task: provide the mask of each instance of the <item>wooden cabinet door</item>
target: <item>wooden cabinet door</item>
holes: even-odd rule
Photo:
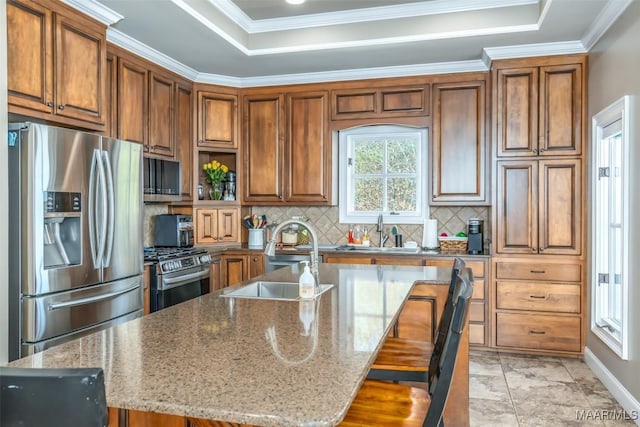
[[[213,257],[210,265],[210,275],[209,279],[210,285],[210,292],[212,292],[223,288],[221,273],[221,258],[218,256]]]
[[[284,148],[284,96],[280,93],[271,95],[246,95],[243,100],[244,142],[243,157],[244,155],[245,183],[244,201],[251,203],[259,202],[278,203],[283,202]]]
[[[192,91],[191,87],[181,83],[176,83],[175,88],[175,110],[174,114],[175,126],[176,159],[181,162],[181,193],[183,201],[193,200],[193,125],[192,102]]]
[[[539,155],[580,155],[582,146],[582,68],[581,64],[570,64],[557,66],[546,66],[540,68],[540,92],[539,115],[540,121],[539,144]]]
[[[240,255],[225,255],[222,259],[222,278],[223,287],[225,287],[237,284],[248,279],[248,266],[247,257]]]
[[[514,161],[498,161],[496,170],[497,176],[497,217],[497,230],[496,253],[504,253],[530,254],[538,252],[538,161]]]
[[[147,131],[148,129],[147,122],[148,90],[147,86],[148,76],[148,72],[146,68],[120,58],[119,57],[118,74],[118,138],[121,139],[139,143],[145,145],[145,152],[148,139]]]
[[[507,156],[536,156],[538,151],[538,75],[539,71],[538,67],[525,67],[522,68],[498,69],[495,81],[496,89],[496,133],[497,153],[498,157]]]
[[[217,242],[238,242],[240,230],[239,220],[240,212],[238,208],[230,208],[226,209],[218,209]]]
[[[249,262],[249,272],[248,279],[259,276],[264,274],[265,268],[265,262],[263,254],[253,254],[248,256]]]
[[[106,36],[103,29],[95,29],[59,14],[55,14],[55,72],[55,102],[56,114],[66,117],[103,124],[105,119],[106,47]]]
[[[7,33],[7,57],[9,64],[7,72],[8,104],[48,113],[52,113],[54,105],[53,89],[52,38],[52,13],[47,8],[28,0],[8,0],[6,5]]]
[[[117,67],[118,65],[116,56],[108,52],[106,60],[106,87],[105,110],[105,128],[104,135],[113,138],[117,138]]]
[[[439,84],[434,85],[434,108],[432,156],[432,167],[431,204],[436,205],[440,204],[449,205],[458,203],[471,204],[484,204],[488,202],[486,187],[487,176],[486,137],[486,96],[485,81],[473,81],[475,82]]]
[[[149,129],[148,138],[149,152],[155,154],[171,157],[174,156],[175,137],[174,130],[174,83],[172,79],[158,74],[154,72],[149,72],[149,90],[148,123]]]
[[[201,146],[219,148],[237,148],[237,96],[235,95],[214,93],[198,91],[198,145]]]
[[[582,207],[581,174],[581,161],[577,159],[568,159],[566,160],[544,160],[539,162],[540,182],[539,209],[540,214],[539,229],[539,252],[547,254],[579,255],[581,251]]]
[[[308,93],[297,93],[287,95],[287,119],[286,168],[287,174],[285,198],[286,202],[294,202],[328,204],[330,200],[329,194],[331,190],[331,136],[328,131],[328,92],[323,91]]]
[[[218,213],[216,209],[195,209],[195,218],[196,222],[195,227],[195,243],[200,244],[218,243]]]

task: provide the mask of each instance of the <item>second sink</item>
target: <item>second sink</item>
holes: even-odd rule
[[[255,281],[236,289],[221,294],[222,297],[259,299],[282,300],[299,300],[298,283],[289,282]],[[332,288],[334,284],[319,284],[320,289],[317,296]]]

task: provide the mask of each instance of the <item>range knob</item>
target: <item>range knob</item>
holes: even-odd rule
[[[199,257],[199,262],[202,264],[206,264],[211,262],[211,258],[209,254],[204,254]]]

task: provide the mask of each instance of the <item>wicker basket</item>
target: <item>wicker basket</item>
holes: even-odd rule
[[[440,251],[443,252],[467,252],[468,237],[439,237]]]

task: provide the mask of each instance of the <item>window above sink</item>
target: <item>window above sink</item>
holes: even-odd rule
[[[428,216],[426,198],[427,142],[427,129],[402,126],[378,125],[348,129],[339,132],[339,171],[340,223],[376,223],[379,214],[382,213],[385,223],[419,224]]]

